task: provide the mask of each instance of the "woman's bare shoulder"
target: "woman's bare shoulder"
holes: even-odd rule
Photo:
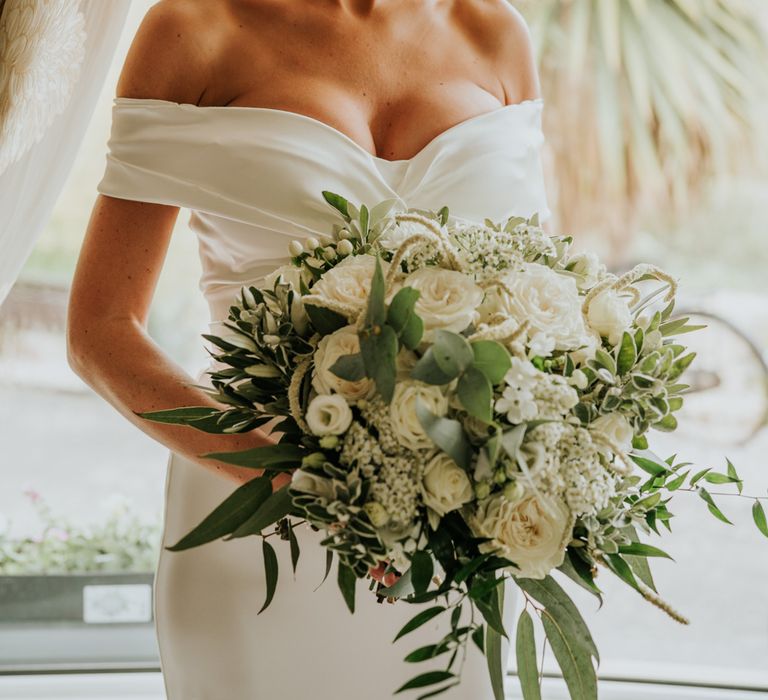
[[[158,0],[145,14],[133,38],[125,59],[116,88],[116,95],[122,97],[152,98],[189,103],[197,103],[209,84],[218,50],[223,40],[224,3],[217,0]]]
[[[454,12],[471,38],[479,53],[493,66],[504,86],[510,102],[536,98],[540,96],[540,88],[535,63],[535,57],[529,27],[522,14],[507,0],[454,0]]]

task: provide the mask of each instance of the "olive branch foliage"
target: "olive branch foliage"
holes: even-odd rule
[[[212,387],[198,387],[227,408],[191,406],[136,414],[148,420],[185,425],[210,433],[241,433],[256,429],[278,416],[279,443],[237,452],[208,453],[204,457],[263,472],[237,488],[192,530],[166,549],[179,552],[217,540],[261,536],[267,593],[260,614],[272,603],[278,581],[278,560],[270,536],[288,541],[294,575],[301,552],[294,528],[307,522],[314,531],[321,522],[330,534],[320,542],[326,549],[324,583],[337,556],[336,582],[350,612],[355,613],[356,584],[387,555],[365,510],[354,505],[365,501],[365,481],[334,464],[320,438],[303,432],[291,410],[290,393],[296,389],[300,406],[307,405],[310,388],[307,372],[296,382],[297,369],[312,358],[318,337],[348,324],[347,318],[332,310],[307,304],[304,308],[312,330],[299,334],[295,320],[300,294],[278,278],[271,290],[244,286],[225,323],[231,336],[203,335],[217,349],[209,353],[223,368],[209,371]],[[551,574],[540,580],[513,576],[514,562],[479,548],[488,539],[474,537],[459,510],[443,515],[436,529],[426,528],[427,546],[409,555],[410,568],[400,573],[389,563],[385,572],[400,575],[392,586],[371,579],[369,587],[381,602],[412,604],[419,610],[396,634],[393,643],[438,617],[448,622],[445,636],[404,656],[409,664],[441,659],[442,667],[417,674],[395,691],[424,690],[418,700],[438,695],[459,683],[470,641],[486,656],[495,700],[504,698],[503,638],[510,639],[503,622],[505,581],[510,578],[526,598],[514,640],[519,680],[525,700],[541,698],[533,619],[537,617],[574,700],[597,699],[598,650],[576,606]],[[644,475],[626,474],[626,489],[592,521],[578,518],[559,573],[603,601],[596,581],[598,569],[604,567],[679,622],[687,621],[658,597],[648,560],[655,557],[671,558],[663,550],[640,541],[640,536],[671,529],[669,503],[675,492],[696,492],[716,518],[730,524],[705,485],[733,485],[742,497],[742,481],[729,459],[725,471],[693,470],[674,456],[663,461],[648,449],[647,429],[674,430],[687,386],[677,381],[695,357],[672,337],[700,328],[673,316],[674,300],[653,315],[647,327],[625,335],[612,352],[602,347],[583,369],[588,383],[572,413],[584,424],[628,404],[635,436],[629,457]],[[531,423],[503,433],[493,414],[493,387],[502,381],[510,363],[508,350],[494,340],[468,340],[469,335],[439,331],[410,373],[412,377],[437,386],[457,380],[457,395],[465,411],[490,426],[490,456],[504,449],[513,457]],[[373,378],[378,393],[388,403],[394,391],[397,353],[403,347],[417,351],[425,326],[414,309],[419,291],[404,286],[386,304],[386,284],[378,257],[366,310],[358,323],[360,353],[339,358],[330,370],[345,380]],[[327,202],[341,215],[356,254],[371,252],[388,204],[369,210],[331,192],[322,192]],[[459,420],[438,416],[419,406],[418,417],[431,440],[460,466],[469,470],[473,447]],[[286,486],[273,490],[272,479],[300,467],[345,483],[336,501],[347,519],[318,506],[316,500]],[[570,376],[575,367],[566,353],[533,360],[539,370]],[[315,282],[334,262],[301,255],[293,259]],[[767,538],[768,528],[761,497],[754,497],[753,522]],[[647,335],[658,331],[664,340],[658,348],[644,351]],[[446,224],[448,208],[424,213]],[[636,313],[652,302],[658,292],[639,302]],[[302,278],[301,295],[310,292]]]

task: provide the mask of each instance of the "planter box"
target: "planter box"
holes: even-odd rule
[[[128,623],[151,623],[153,619],[152,585],[153,573],[100,573],[96,572],[48,575],[34,575],[0,576],[0,624],[49,623],[111,624]]]

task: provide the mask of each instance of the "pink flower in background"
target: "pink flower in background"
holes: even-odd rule
[[[24,490],[23,494],[29,498],[32,503],[37,503],[43,499],[40,493],[31,487]]]

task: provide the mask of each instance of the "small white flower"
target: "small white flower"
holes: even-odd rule
[[[588,379],[586,374],[580,369],[575,369],[569,379],[569,383],[576,388],[580,390],[585,390],[588,384]]]
[[[428,517],[433,529],[437,528],[440,518],[448,512],[452,511],[471,501],[474,497],[472,485],[465,471],[454,462],[447,454],[440,452],[429,461],[424,469],[422,481],[422,496],[425,504],[428,508]]]
[[[547,357],[551,356],[555,348],[556,343],[555,338],[550,336],[542,332],[538,332],[529,341],[529,357],[541,356],[542,357]]]
[[[353,416],[352,412],[344,397],[338,394],[320,394],[312,399],[307,409],[305,418],[308,425],[313,434],[318,436],[331,435],[339,435],[345,432],[350,426]]]
[[[460,272],[434,267],[423,267],[407,276],[402,286],[416,288],[420,294],[415,305],[415,311],[424,322],[426,340],[429,336],[429,332],[437,328],[457,332],[464,330],[474,319],[476,310],[483,299],[483,290],[468,276]]]
[[[303,244],[297,240],[291,240],[288,245],[288,249],[291,256],[294,257],[301,255],[304,250]]]
[[[632,316],[626,298],[620,295],[616,290],[607,289],[598,294],[590,303],[587,315],[587,321],[591,328],[608,340],[611,345],[617,345],[621,340],[624,331],[632,325]]]
[[[424,430],[416,412],[417,402],[421,401],[430,412],[439,416],[444,416],[448,409],[448,400],[439,387],[424,384],[415,380],[401,381],[396,385],[389,409],[391,422],[397,439],[400,444],[408,449],[415,450],[434,447],[434,443]]]
[[[320,247],[320,244],[317,238],[313,237],[308,237],[305,241],[305,248],[308,252],[312,252],[316,249]]]
[[[339,255],[346,256],[350,255],[354,249],[352,243],[347,239],[343,239],[339,241],[336,247]]]

